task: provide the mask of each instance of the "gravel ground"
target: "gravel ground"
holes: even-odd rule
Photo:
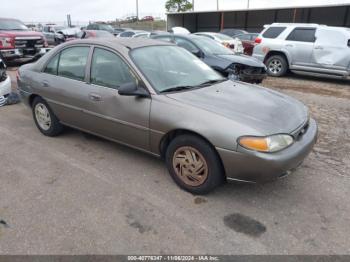
[[[41,135],[34,125],[30,111],[21,104],[0,108],[0,254],[200,254],[206,253],[215,254],[350,254],[350,206],[349,201],[350,171],[350,87],[348,82],[290,76],[285,78],[265,80],[264,85],[300,99],[310,107],[313,117],[318,121],[320,133],[317,145],[301,167],[292,175],[276,182],[262,185],[240,184],[227,184],[206,197],[198,197],[182,191],[173,183],[161,161],[137,151],[73,130],[68,130],[60,137],[48,138]]]

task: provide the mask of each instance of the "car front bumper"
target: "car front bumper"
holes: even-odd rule
[[[52,49],[50,48],[46,48],[44,47],[42,48],[24,49],[6,49],[0,50],[2,56],[6,62],[27,62],[34,61],[38,59],[46,53]]]
[[[289,147],[278,152],[272,153],[264,153],[252,151],[241,148],[237,151],[232,151],[220,148],[216,148],[220,156],[225,170],[227,179],[248,182],[259,183],[272,181],[289,174],[302,164],[303,160],[308,156],[317,140],[318,128],[315,120],[310,119],[309,127],[305,133]]]
[[[5,96],[11,93],[11,80],[9,76],[7,76],[7,78],[3,81],[0,82],[0,96]]]

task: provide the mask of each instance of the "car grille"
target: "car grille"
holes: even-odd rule
[[[40,48],[44,47],[44,39],[40,37],[16,37],[15,40],[15,48],[22,49],[33,49]]]

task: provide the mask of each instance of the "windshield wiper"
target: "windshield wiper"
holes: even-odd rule
[[[202,83],[197,86],[200,87],[201,87],[210,85],[220,83],[228,80],[225,78],[224,79],[212,80],[207,81]]]
[[[196,86],[174,86],[176,87],[172,87],[168,89],[161,91],[159,92],[162,93],[170,92],[179,91],[186,90],[194,88]]]

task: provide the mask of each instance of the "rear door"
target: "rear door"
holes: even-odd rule
[[[296,27],[287,37],[284,43],[285,50],[289,53],[290,63],[293,66],[312,66],[312,60],[311,62],[314,46],[315,40],[315,36],[316,28],[302,27]]]
[[[59,53],[52,57],[41,74],[40,84],[41,94],[48,102],[59,119],[66,124],[81,128],[86,128],[86,118],[83,113],[83,109],[88,99],[88,91],[86,88],[86,74],[87,66],[90,50],[90,46],[84,45],[86,46],[75,46],[64,49]]]
[[[350,31],[343,30],[328,28],[321,28],[317,30],[316,37],[317,38],[314,49],[312,59],[314,66],[337,70],[346,70],[350,64]]]

